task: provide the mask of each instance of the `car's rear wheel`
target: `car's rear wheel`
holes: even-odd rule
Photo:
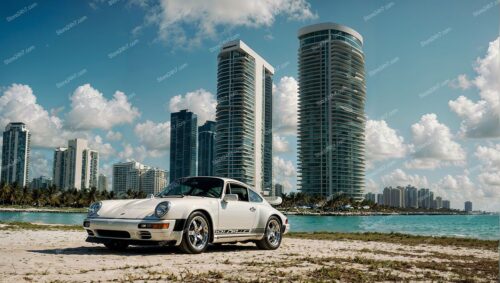
[[[128,243],[122,241],[118,241],[110,240],[112,241],[107,242],[104,244],[109,250],[116,251],[123,251],[128,247]]]
[[[265,231],[264,236],[262,239],[256,242],[257,247],[261,249],[268,250],[275,250],[280,246],[282,238],[282,226],[280,220],[275,216],[271,216],[267,222]]]
[[[210,223],[204,213],[199,212],[195,212],[190,215],[187,221],[183,233],[183,237],[182,241],[180,245],[181,250],[187,253],[194,254],[202,253],[206,250],[208,246],[211,233]]]

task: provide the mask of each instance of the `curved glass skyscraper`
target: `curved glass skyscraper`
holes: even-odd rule
[[[348,27],[332,23],[323,23],[305,27],[299,30],[298,35],[300,46],[298,52],[299,74],[298,162],[299,172],[299,189],[304,193],[328,196],[342,194],[361,200],[365,182],[365,150],[364,146],[365,138],[365,114],[364,110],[366,94],[364,62],[364,55],[362,50],[363,40],[359,33]]]

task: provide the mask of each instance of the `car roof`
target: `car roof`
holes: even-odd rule
[[[230,182],[239,184],[251,189],[252,190],[255,192],[257,191],[252,187],[249,185],[237,180],[229,178],[224,177],[210,176],[190,176],[184,178],[210,178],[223,180],[225,182]]]

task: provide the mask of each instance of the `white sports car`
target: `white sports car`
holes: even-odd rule
[[[260,195],[248,186],[236,180],[214,177],[187,177],[175,181],[159,194],[145,199],[121,200],[110,200],[94,203],[90,206],[88,215],[83,224],[88,234],[87,242],[100,243],[113,250],[122,250],[131,245],[173,245],[178,246],[187,253],[200,253],[206,250],[208,244],[246,242],[255,242],[260,249],[276,249],[280,246],[282,235],[288,232],[290,228],[287,217],[273,207]]]

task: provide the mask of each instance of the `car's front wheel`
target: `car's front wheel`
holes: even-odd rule
[[[280,246],[282,238],[282,226],[280,220],[275,216],[271,216],[267,222],[264,237],[260,240],[256,242],[257,247],[261,249],[268,250],[275,250]]]
[[[209,222],[207,218],[204,213],[198,212],[193,212],[187,220],[185,228],[183,232],[183,237],[182,241],[180,245],[181,250],[187,253],[194,254],[202,253],[206,250],[208,246],[211,233],[211,228]]]
[[[118,241],[110,240],[112,241],[107,242],[104,244],[109,250],[116,251],[123,251],[128,247],[128,243],[122,241]]]

